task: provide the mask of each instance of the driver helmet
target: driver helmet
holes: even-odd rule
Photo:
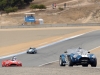
[[[80,46],[79,49],[82,49]]]
[[[17,59],[16,56],[13,56],[12,59],[12,61],[15,61]]]
[[[30,49],[32,49],[31,46]]]
[[[78,52],[82,52],[82,48],[80,46],[78,49]]]

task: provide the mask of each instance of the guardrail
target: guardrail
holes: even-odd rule
[[[72,26],[76,27],[79,26],[77,27],[82,26],[100,26],[100,23],[80,23],[78,24],[45,24],[33,25],[24,25],[12,26],[0,26],[0,29],[4,29],[13,28],[40,28],[53,27],[72,27]]]

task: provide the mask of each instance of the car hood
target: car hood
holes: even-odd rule
[[[30,50],[26,50],[29,52],[35,51],[32,49],[28,49]]]
[[[22,63],[18,60],[14,61],[10,60],[6,60],[2,62],[14,63]]]

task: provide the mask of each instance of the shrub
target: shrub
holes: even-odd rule
[[[30,5],[30,8],[33,9],[38,9],[40,7],[37,5]]]
[[[46,9],[46,6],[42,4],[40,5],[30,5],[30,8],[33,9]]]
[[[46,9],[46,6],[42,4],[40,6],[39,4],[39,9]]]
[[[9,13],[11,9],[12,8],[6,8],[3,10],[7,13]]]
[[[18,9],[18,7],[13,7],[12,10],[12,12],[16,12]]]
[[[9,8],[5,8],[4,11],[7,13],[14,12],[18,10],[18,7],[7,7]]]
[[[59,7],[59,10],[65,10],[63,8]]]

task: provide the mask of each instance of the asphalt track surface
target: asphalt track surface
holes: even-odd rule
[[[94,31],[78,37],[68,40],[57,43],[40,49],[38,49],[38,53],[36,54],[26,54],[26,53],[19,55],[17,55],[17,59],[21,61],[23,63],[23,67],[27,67],[38,66],[49,62],[58,60],[59,59],[59,55],[61,54],[68,49],[81,47],[85,49],[90,50],[98,46],[100,46],[100,30],[96,30],[98,31]],[[10,59],[12,57],[8,57],[10,58],[0,59],[0,63],[1,62],[6,59]]]

